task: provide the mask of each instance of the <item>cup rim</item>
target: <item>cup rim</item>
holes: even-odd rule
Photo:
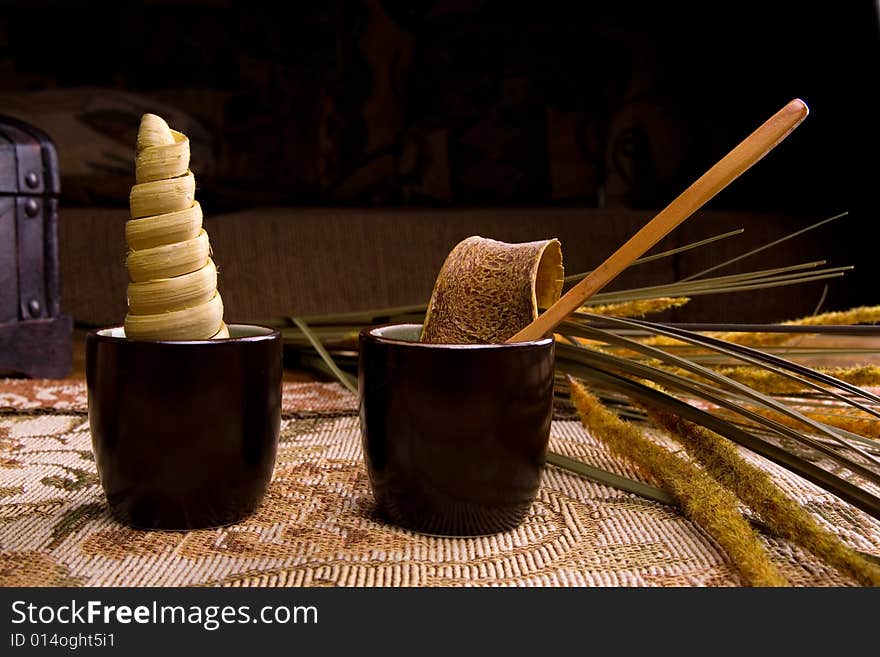
[[[415,342],[381,336],[374,333],[393,327],[421,327],[423,324],[413,323],[389,323],[360,330],[359,336],[363,340],[377,343],[417,349],[464,350],[476,350],[480,351],[493,350],[503,350],[544,347],[555,342],[553,337],[549,336],[535,340],[511,343],[473,344],[442,344]]]
[[[124,330],[124,325],[116,325],[90,330],[87,335],[87,339],[105,342],[118,343],[160,344],[169,345],[216,345],[234,343],[245,343],[279,339],[281,335],[277,329],[253,324],[243,324],[236,323],[227,325],[231,333],[235,328],[258,329],[262,332],[256,334],[214,339],[172,340],[133,338],[111,334],[109,333],[120,329]]]

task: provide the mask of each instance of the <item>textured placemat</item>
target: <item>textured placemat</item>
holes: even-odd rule
[[[739,585],[741,581],[714,540],[671,508],[547,467],[538,499],[521,527],[495,536],[463,539],[433,538],[393,528],[376,518],[361,453],[355,398],[334,384],[284,384],[284,416],[276,470],[265,501],[254,517],[232,527],[192,532],[144,532],[123,527],[108,515],[91,451],[83,384],[11,380],[0,382],[0,585],[105,585],[346,586],[571,585],[642,586]],[[880,523],[774,465],[763,463],[800,503],[854,548],[880,555]],[[561,418],[553,423],[551,449],[634,478],[638,476],[627,464],[613,457],[575,421]],[[847,585],[853,583],[786,541],[766,537],[766,543],[786,577],[796,585]]]

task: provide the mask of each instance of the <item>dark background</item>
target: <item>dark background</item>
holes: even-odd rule
[[[873,233],[877,143],[878,17],[874,2],[696,4],[604,2],[380,1],[266,3],[227,1],[55,2],[0,2],[0,113],[24,113],[53,136],[61,154],[65,205],[125,205],[133,169],[129,152],[142,111],[170,114],[192,139],[202,204],[210,214],[260,205],[405,207],[542,206],[660,208],[786,101],[799,95],[811,106],[812,116],[779,149],[710,203],[712,208],[793,214],[816,220],[846,209],[852,213],[823,237],[851,245],[853,301],[873,303]]]

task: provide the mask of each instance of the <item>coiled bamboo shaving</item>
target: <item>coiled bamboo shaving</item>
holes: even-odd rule
[[[189,140],[184,134],[171,130],[161,117],[146,113],[142,118],[137,141],[136,180],[130,195],[131,220],[126,223],[126,240],[130,251],[126,260],[130,283],[128,290],[128,312],[125,319],[125,333],[128,338],[158,340],[189,340],[230,337],[223,319],[223,304],[217,289],[217,269],[211,257],[209,238],[202,226],[203,219],[201,207],[195,199],[195,179],[189,168],[190,153]]]

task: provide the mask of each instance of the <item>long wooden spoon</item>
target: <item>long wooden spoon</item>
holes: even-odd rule
[[[807,105],[800,99],[793,99],[713,166],[624,244],[604,262],[570,290],[535,320],[512,337],[506,342],[519,342],[539,339],[553,331],[555,327],[670,232],[764,156],[783,140],[805,119],[809,112]]]

